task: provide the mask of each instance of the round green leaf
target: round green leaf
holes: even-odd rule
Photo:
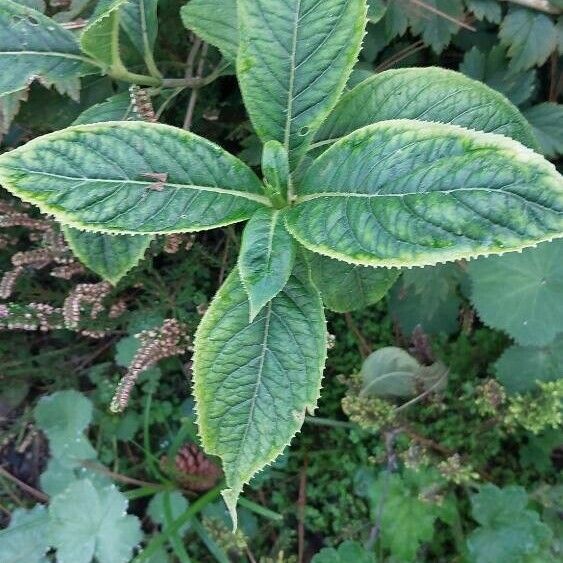
[[[535,347],[513,346],[507,349],[494,365],[497,378],[510,393],[522,393],[536,389],[538,381],[553,381],[563,377],[563,336],[559,336],[552,344],[542,347]]]
[[[510,254],[506,256],[488,258],[470,262],[469,271],[472,281],[472,300],[481,320],[490,326],[507,331],[519,344],[541,346],[552,342],[558,333],[563,332],[563,245],[562,240],[540,245],[536,248],[524,250],[521,254]]]

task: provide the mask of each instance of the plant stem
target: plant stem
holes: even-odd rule
[[[357,426],[350,422],[341,421],[325,418],[320,417],[306,416],[304,421],[315,425],[333,427],[347,428],[349,429],[353,428],[357,428]]]

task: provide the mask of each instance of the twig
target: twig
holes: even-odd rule
[[[353,332],[357,339],[359,347],[360,353],[364,359],[368,357],[371,353],[372,347],[360,331],[354,321],[350,313],[349,312],[344,314],[347,325],[349,329]]]
[[[473,32],[477,29],[461,20],[459,20],[443,11],[431,5],[427,4],[421,0],[410,0],[411,3],[429,11],[461,27]]]
[[[422,40],[418,40],[418,41],[404,48],[388,58],[375,68],[375,72],[381,72],[391,67],[406,58],[427,47]]]
[[[192,124],[194,112],[196,104],[198,97],[198,89],[192,89],[189,102],[187,108],[183,126],[184,130],[190,130]],[[195,78],[200,78],[203,74],[203,70],[205,62],[205,58],[208,50],[208,45],[204,43],[201,48],[200,54],[200,58],[197,69]]]
[[[126,484],[134,485],[142,487],[151,487],[157,489],[162,489],[166,488],[157,483],[153,483],[133,478],[111,471],[104,466],[90,461],[83,461],[82,465],[87,468],[102,474],[106,475],[116,481]]]
[[[555,15],[562,13],[562,10],[552,5],[549,1],[545,0],[503,0],[505,1],[523,6],[529,8]]]
[[[556,104],[560,88],[559,71],[558,73],[559,63],[559,58],[557,52],[553,52],[550,59],[550,80],[549,95],[548,100]]]
[[[49,497],[40,491],[22,481],[16,477],[0,466],[0,474],[17,485],[23,490],[32,496],[40,502],[47,502]]]
[[[307,495],[306,494],[308,458],[305,454],[303,465],[300,472],[299,489],[297,505],[298,531],[298,563],[303,563],[304,551],[304,515]]]

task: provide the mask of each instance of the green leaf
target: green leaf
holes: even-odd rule
[[[282,143],[289,154],[292,167],[296,165],[320,124],[336,103],[346,83],[358,55],[366,21],[366,0],[289,0],[282,2],[275,0],[238,0],[241,41],[237,61],[237,72],[245,104],[255,129],[263,141],[276,140]]]
[[[406,471],[404,476],[383,471],[379,475],[377,481],[373,484],[368,492],[372,513],[380,523],[380,541],[385,548],[389,549],[393,557],[402,562],[406,563],[415,560],[418,549],[422,543],[431,541],[434,535],[434,524],[439,512],[439,507],[419,499],[422,482],[428,478],[422,471],[420,477],[413,471]]]
[[[339,141],[319,157],[308,170],[299,186],[297,203],[287,214],[288,230],[309,250],[353,263],[378,266],[429,265],[483,254],[499,254],[563,236],[563,180],[551,163],[518,143],[502,136],[466,130],[456,126],[408,120],[394,120],[365,127]]]
[[[472,301],[482,321],[488,325],[506,331],[521,344],[542,346],[553,341],[558,333],[563,331],[563,262],[561,258],[563,250],[563,241],[560,240],[531,249],[527,249],[520,254],[512,254],[501,257],[492,257],[470,262],[469,271],[472,281]]]
[[[134,110],[132,101],[128,92],[124,92],[108,98],[106,101],[94,105],[82,112],[73,123],[73,125],[82,125],[89,124],[112,121],[143,121]]]
[[[9,130],[13,121],[20,109],[21,102],[27,100],[28,94],[27,88],[23,90],[0,96],[0,140]]]
[[[0,560],[4,563],[47,563],[45,555],[49,548],[47,537],[47,517],[45,507],[37,504],[33,509],[16,508],[12,513],[9,526],[0,532]]]
[[[347,540],[339,545],[337,548],[325,548],[315,555],[311,561],[315,563],[376,563],[376,559],[374,554],[366,550],[363,545],[355,541]]]
[[[545,102],[531,107],[524,111],[524,115],[531,125],[541,148],[541,152],[548,157],[553,158],[563,154],[563,105],[549,102]]]
[[[380,21],[384,17],[387,7],[382,0],[368,0],[368,6],[367,15],[368,21],[374,24]]]
[[[388,0],[387,5],[387,9],[385,15],[384,24],[385,34],[388,42],[397,36],[401,36],[406,33],[408,26],[408,14],[404,4],[403,0]]]
[[[508,14],[504,19],[500,27],[499,36],[501,43],[508,47],[508,54],[511,59],[510,68],[514,71],[520,71],[528,69],[534,66],[539,66],[543,65],[551,53],[557,49],[557,34],[555,25],[549,16],[538,11],[516,7],[511,7]]]
[[[37,139],[15,150],[0,156],[0,180],[6,189],[22,199],[36,205],[45,212],[53,214],[62,223],[82,229],[118,234],[165,233],[204,230],[248,219],[257,208],[270,203],[262,193],[261,183],[248,167],[216,145],[191,133],[166,125],[138,122],[111,122],[100,124],[75,126]]]
[[[506,135],[532,148],[537,147],[537,142],[528,123],[516,107],[503,96],[484,84],[470,79],[459,73],[441,68],[430,67],[426,68],[409,68],[390,70],[377,74],[365,81],[343,96],[316,135],[314,147],[330,144],[361,127],[389,119],[417,119],[459,125],[467,128]]]
[[[413,33],[421,35],[425,44],[430,45],[436,53],[440,54],[450,42],[452,36],[460,30],[459,24],[451,20],[463,21],[464,15],[464,8],[462,0],[425,0],[417,5],[417,10],[410,13],[410,26]]]
[[[282,291],[249,323],[249,302],[237,269],[232,272],[212,302],[196,333],[194,363],[194,392],[197,403],[199,428],[206,453],[221,456],[228,489],[222,492],[236,527],[236,503],[244,485],[258,471],[276,459],[302,425],[306,411],[312,412],[318,399],[326,352],[326,328],[320,296],[308,278],[308,273],[299,264]]]
[[[473,13],[478,20],[487,20],[493,23],[500,23],[502,19],[502,10],[498,0],[467,0],[467,8]]]
[[[476,46],[465,53],[463,61],[459,70],[470,77],[485,83],[492,88],[502,93],[516,105],[521,105],[528,101],[536,89],[536,69],[518,72],[508,69],[508,60],[506,56],[506,49],[500,45],[496,45],[483,54]]]
[[[410,336],[418,326],[427,334],[452,334],[459,329],[459,316],[461,301],[457,289],[462,276],[461,269],[453,264],[445,264],[422,268],[414,268],[404,271],[403,276],[390,293],[389,310],[393,318],[397,321],[403,333]]]
[[[266,190],[272,202],[277,206],[284,207],[287,201],[288,189],[290,181],[290,175],[288,155],[282,144],[277,141],[269,141],[263,146],[262,161],[262,170]]]
[[[0,0],[0,96],[23,90],[35,79],[47,86],[54,85],[59,92],[77,99],[80,87],[79,76],[84,69],[84,62],[77,42],[73,34],[39,12],[18,4],[9,0]]]
[[[289,279],[294,265],[296,248],[295,241],[289,234],[284,226],[282,211],[263,209],[257,211],[246,225],[243,235],[238,262],[238,269],[240,273],[241,281],[248,294],[250,306],[250,321],[252,322],[265,305],[283,289]]]
[[[70,468],[83,460],[96,458],[96,452],[84,435],[84,431],[92,420],[92,402],[82,394],[72,390],[67,391],[60,391],[48,396],[41,398],[35,409],[34,413],[37,424],[45,433],[49,439],[50,452],[52,457]]]
[[[307,252],[306,256],[310,266],[313,281],[320,292],[325,306],[331,310],[339,313],[363,309],[378,302],[383,298],[399,276],[400,271],[396,269],[366,267],[347,263],[314,253]]]
[[[542,347],[525,347],[515,345],[507,349],[494,365],[496,376],[509,393],[522,393],[537,389],[537,381],[553,381],[563,377],[563,336],[559,336],[552,344]]]
[[[97,274],[114,285],[142,260],[146,251],[154,237],[149,235],[142,235],[130,236],[124,235],[112,236],[107,234],[86,232],[70,227],[64,227],[63,230],[65,238],[73,253],[84,265]]]
[[[159,0],[128,0],[121,9],[120,16],[120,23],[136,49],[144,56],[152,55],[158,31],[157,8]]]
[[[119,28],[120,8],[129,0],[105,0],[98,4],[96,11],[85,28],[80,39],[80,45],[83,52],[87,54],[97,61],[108,67],[121,64],[119,53]]]
[[[57,549],[57,558],[58,562],[89,563],[95,556],[98,563],[111,563],[130,560],[132,550],[142,539],[138,517],[126,515],[127,499],[112,485],[102,488],[96,488],[87,478],[70,484],[66,490],[53,498],[49,507],[49,528],[52,545]]]
[[[541,552],[546,553],[552,535],[550,530],[545,524],[541,523],[537,512],[527,509],[528,497],[524,488],[517,486],[509,486],[501,489],[491,484],[483,485],[477,494],[471,496],[472,514],[480,526],[469,535],[467,543],[472,560],[476,563],[523,563],[534,560],[541,561]],[[535,556],[540,556],[538,559],[531,559]]]
[[[237,5],[237,0],[190,0],[181,10],[181,16],[184,26],[193,31],[204,40],[218,48],[227,61],[235,62],[237,56],[239,40]]]

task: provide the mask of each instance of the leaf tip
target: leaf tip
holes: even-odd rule
[[[222,490],[222,495],[230,515],[233,525],[233,533],[236,532],[238,524],[237,510],[236,510],[238,499],[240,495],[241,489],[240,487],[233,487]]]

